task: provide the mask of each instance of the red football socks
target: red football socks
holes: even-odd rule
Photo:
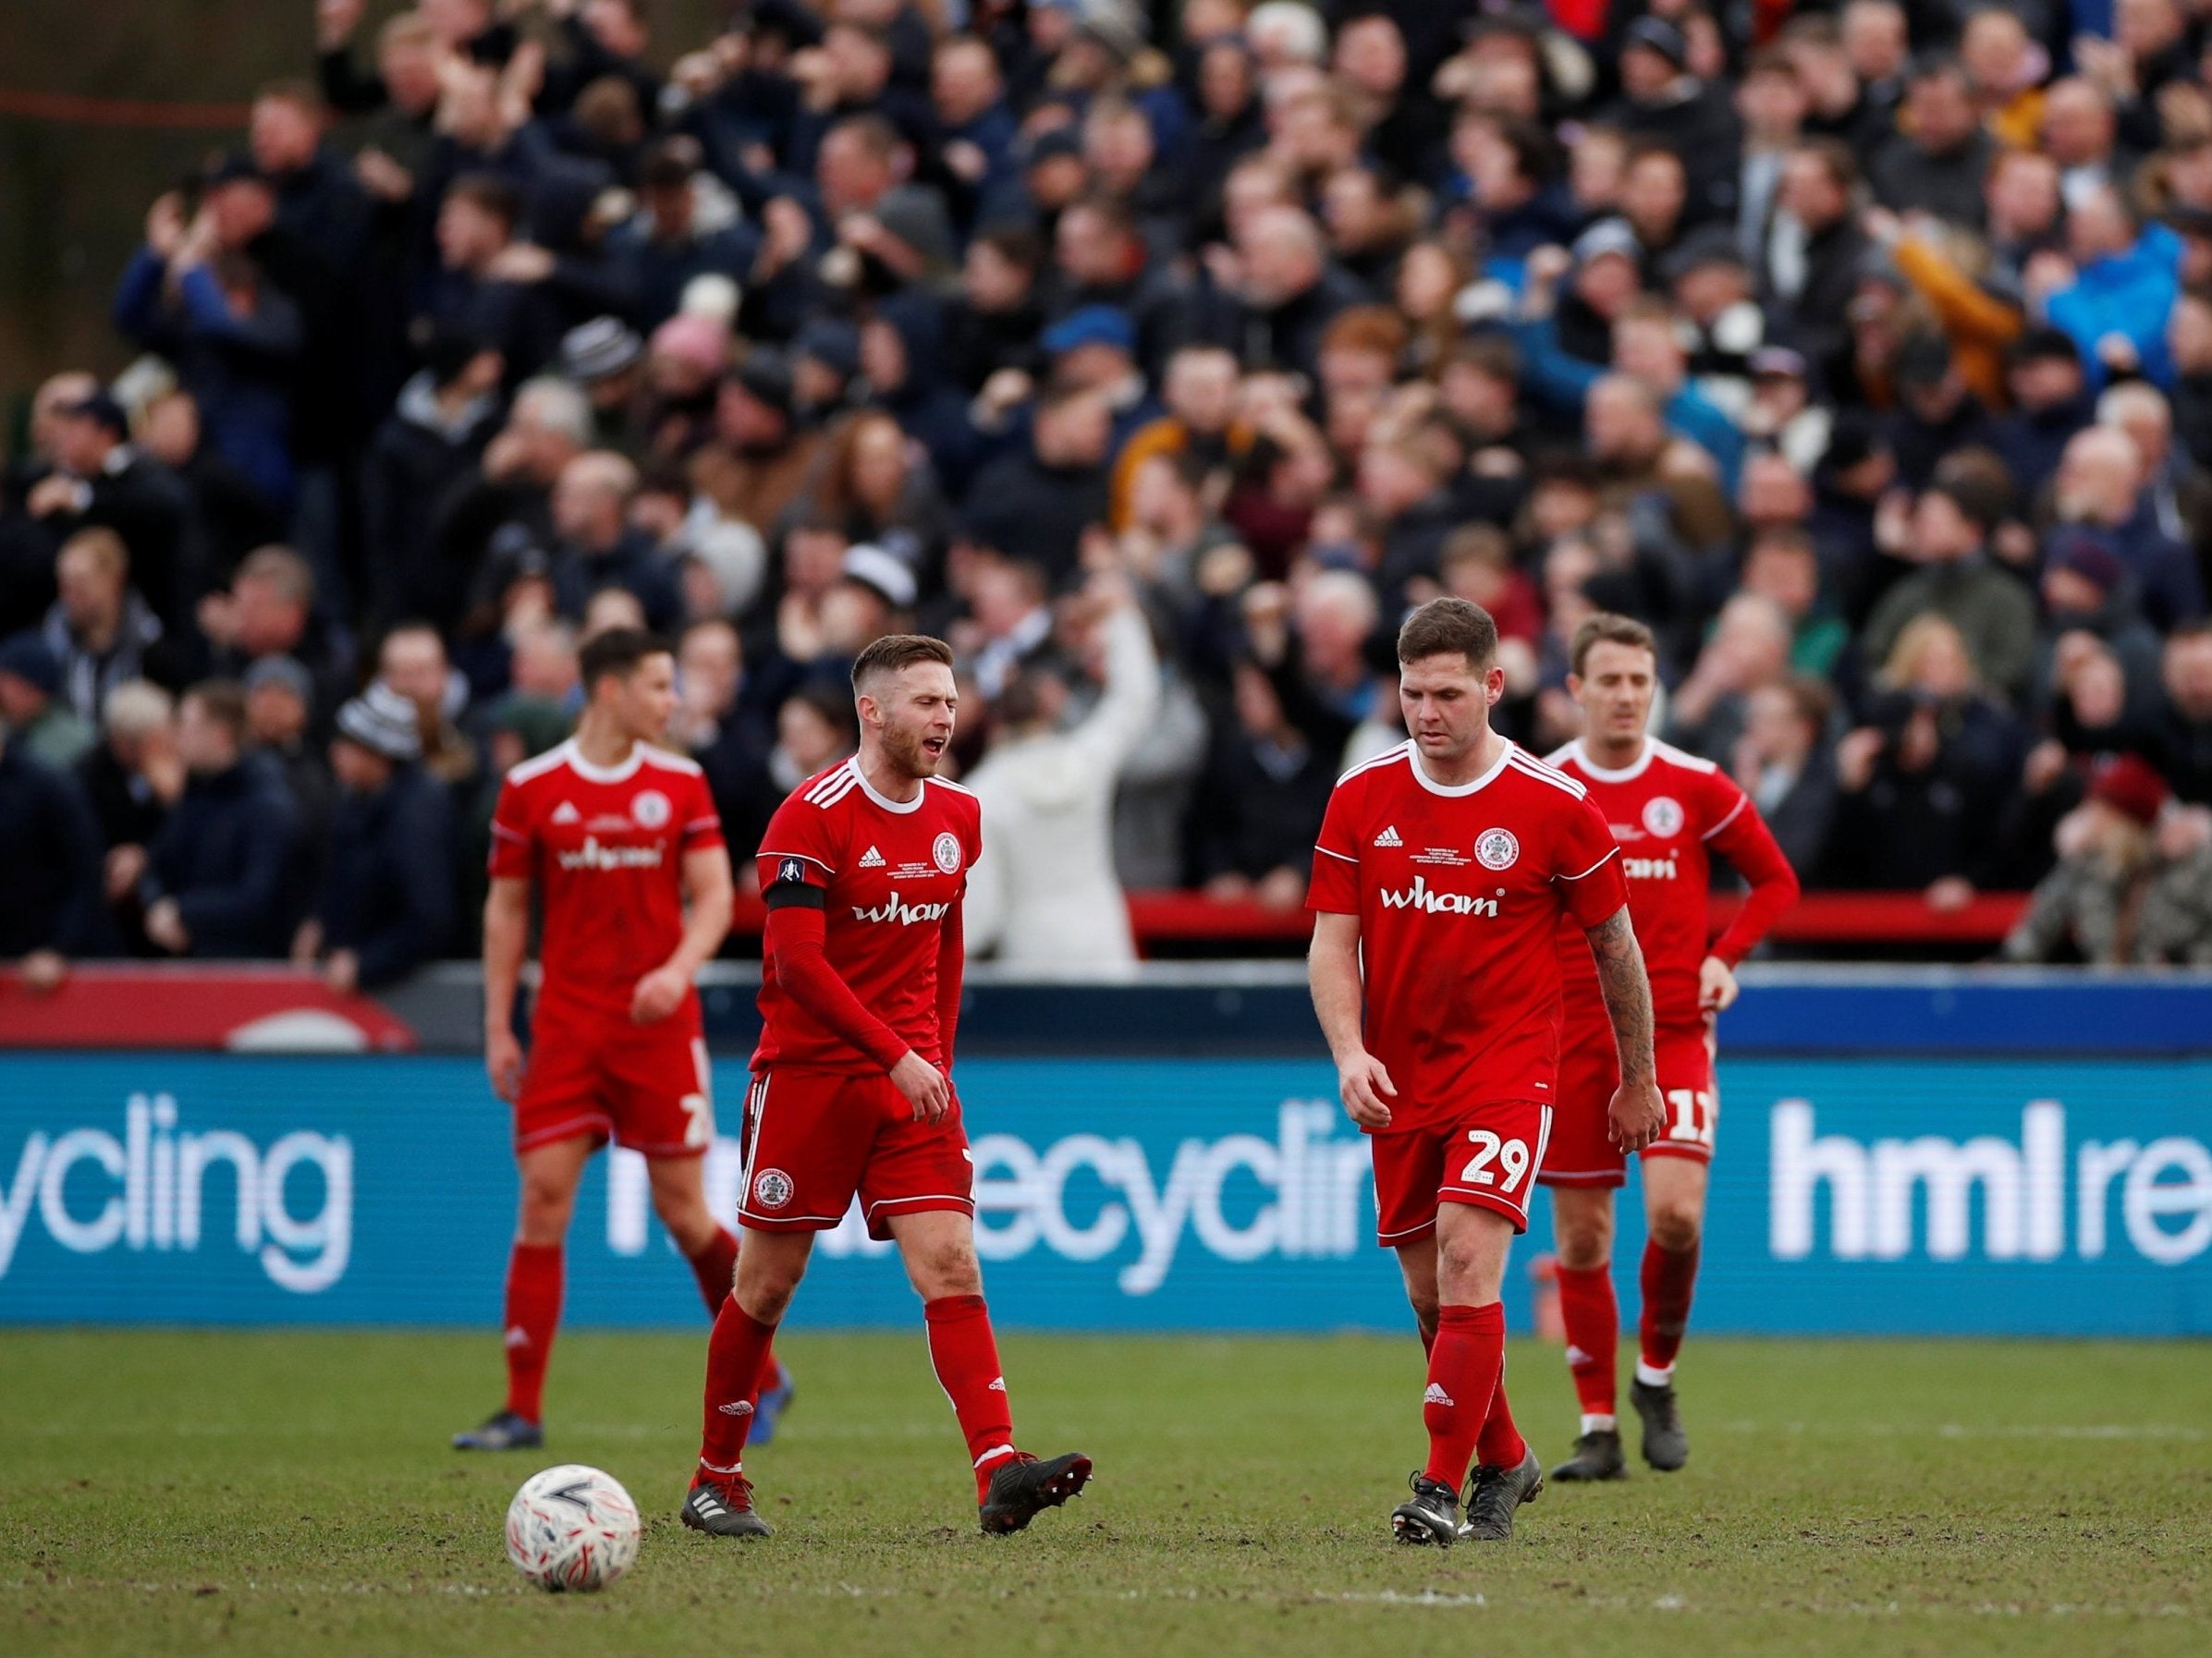
[[[739,1245],[737,1238],[728,1230],[717,1227],[714,1237],[701,1251],[689,1259],[710,1315],[717,1315],[724,1301],[732,1292]]]
[[[694,1485],[712,1476],[727,1477],[741,1472],[743,1449],[752,1419],[759,1380],[766,1371],[775,1327],[759,1323],[742,1310],[733,1293],[725,1294],[710,1336],[703,1395],[702,1450]]]
[[[1431,1351],[1423,1416],[1431,1443],[1424,1477],[1458,1491],[1464,1480],[1502,1374],[1504,1342],[1503,1305],[1494,1302],[1481,1308],[1448,1304],[1440,1309],[1438,1332]]]
[[[1642,1262],[1640,1276],[1643,1302],[1640,1328],[1642,1370],[1670,1373],[1683,1339],[1692,1303],[1700,1251],[1697,1244],[1683,1251],[1668,1250],[1647,1241]]]
[[[1610,1266],[1607,1264],[1583,1271],[1560,1266],[1556,1273],[1570,1368],[1583,1415],[1609,1418],[1616,1414],[1617,1367],[1620,1318]]]
[[[534,1245],[517,1241],[512,1249],[507,1283],[503,1328],[508,1377],[507,1409],[535,1424],[542,1421],[542,1397],[544,1380],[560,1314],[563,1291],[563,1252],[561,1245]]]
[[[990,1477],[1008,1456],[1015,1455],[1009,1403],[984,1299],[979,1296],[956,1296],[929,1300],[924,1307],[929,1348],[935,1374],[955,1409],[976,1474],[979,1503],[987,1495]]]
[[[1490,1407],[1477,1439],[1475,1460],[1482,1467],[1517,1469],[1527,1456],[1528,1447],[1511,1415],[1501,1369]]]

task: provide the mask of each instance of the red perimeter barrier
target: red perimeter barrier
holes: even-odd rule
[[[1780,942],[1816,945],[1948,945],[1996,946],[2016,923],[2027,902],[2026,894],[1979,894],[1960,910],[1938,911],[1916,892],[1828,892],[1806,894],[1771,934]],[[1278,945],[1305,939],[1311,933],[1311,917],[1304,909],[1273,910],[1251,901],[1218,901],[1192,891],[1147,891],[1130,895],[1130,915],[1140,945],[1210,944]],[[757,898],[739,898],[733,930],[747,936],[759,935],[765,912]],[[1726,895],[1714,900],[1711,924],[1717,936],[1741,900]]]

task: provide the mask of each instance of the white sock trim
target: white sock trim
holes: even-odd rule
[[[1618,1432],[1618,1417],[1610,1414],[1583,1414],[1581,1418],[1580,1433],[1586,1434],[1596,1432]]]
[[[1001,1445],[988,1449],[974,1460],[973,1467],[978,1469],[982,1469],[985,1464],[1018,1453],[1012,1445]]]
[[[729,1476],[741,1474],[742,1469],[741,1461],[725,1468],[708,1462],[703,1456],[699,1461],[699,1465],[703,1470],[720,1476]]]
[[[1639,1359],[1634,1368],[1634,1377],[1637,1382],[1647,1386],[1670,1386],[1675,1371],[1675,1366],[1669,1365],[1662,1369],[1653,1367]]]

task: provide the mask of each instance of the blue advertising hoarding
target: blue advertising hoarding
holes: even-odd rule
[[[2212,1059],[1759,1058],[1723,1063],[1720,1145],[1696,1321],[1706,1331],[2182,1335],[2212,1331]],[[148,1054],[0,1055],[0,1323],[493,1323],[515,1202],[506,1118],[472,1061],[438,1057],[288,1058]],[[958,1072],[976,1158],[980,1244],[995,1312],[1007,1326],[1070,1329],[1400,1329],[1406,1319],[1391,1257],[1375,1248],[1365,1148],[1333,1101],[1333,1071],[1309,1059],[974,1059]],[[692,1284],[651,1215],[642,1164],[619,1154],[595,1163],[570,1237],[568,1316],[582,1324],[679,1325],[703,1318]],[[794,1317],[813,1325],[905,1324],[914,1311],[895,1256],[851,1223],[825,1238]],[[727,1139],[710,1155],[709,1190],[720,1213],[734,1210],[738,1151]],[[722,1061],[716,1078],[727,1133],[745,1080],[740,1064]],[[1521,1271],[1509,1276],[1508,1317],[1526,1327],[1531,1287]],[[1642,1248],[1633,1198],[1622,1206],[1621,1260]],[[1548,1213],[1540,1200],[1521,1266],[1548,1239]]]

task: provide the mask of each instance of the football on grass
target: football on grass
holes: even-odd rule
[[[509,1506],[506,1524],[506,1547],[510,1560],[530,1581],[549,1591],[593,1591],[614,1583],[636,1562],[642,1529],[636,1506],[621,1484],[603,1470],[583,1465],[560,1465],[537,1473],[523,1484]]]

